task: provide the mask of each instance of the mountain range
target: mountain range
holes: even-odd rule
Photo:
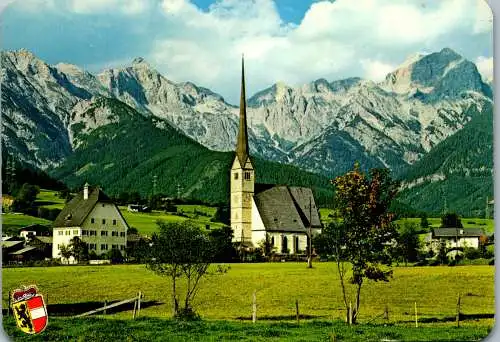
[[[170,146],[160,146],[147,136],[140,138],[135,128],[148,122],[143,134],[165,134],[170,136],[162,141],[172,146],[202,145],[201,154],[220,155],[213,151],[233,151],[238,127],[238,108],[226,102],[222,96],[191,82],[177,83],[167,79],[141,58],[135,58],[129,66],[108,69],[96,75],[70,64],[49,65],[26,50],[2,51],[2,148],[22,161],[44,170],[74,185],[95,174],[108,175],[100,181],[116,191],[133,186],[135,177],[148,177],[163,164],[151,164],[146,171],[143,163],[121,165],[120,177],[114,171],[118,164],[109,160],[103,165],[100,156],[104,151],[122,149],[132,155],[137,155],[148,149],[147,157],[153,160]],[[247,110],[251,154],[259,159],[294,165],[298,168],[330,178],[346,171],[358,160],[365,169],[373,167],[388,167],[399,177],[406,179],[405,193],[409,194],[426,181],[437,182],[442,181],[431,168],[424,167],[437,149],[453,137],[457,140],[468,125],[487,125],[479,119],[492,112],[492,88],[483,81],[475,65],[449,48],[435,53],[411,56],[381,82],[352,78],[334,81],[320,79],[304,85],[293,87],[280,82],[249,97]],[[480,142],[486,147],[483,154],[468,154],[487,170],[492,171],[492,159],[484,158],[492,149],[490,140]],[[429,209],[429,205],[419,205],[411,194],[406,197],[414,207]],[[470,161],[466,158],[454,166],[459,168]],[[173,132],[181,137],[170,143]],[[419,183],[411,177],[419,172]],[[100,165],[101,171],[97,169],[87,165]],[[144,171],[136,175],[137,166]],[[473,177],[464,173],[459,177]],[[235,85],[240,83],[235,74]]]

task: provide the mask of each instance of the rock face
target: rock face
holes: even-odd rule
[[[252,153],[267,159],[295,164],[305,169],[330,175],[345,171],[357,160],[368,167],[383,166],[399,170],[417,161],[438,143],[458,131],[476,115],[481,115],[483,107],[492,102],[490,85],[484,84],[475,65],[448,48],[434,54],[413,56],[379,83],[353,78],[331,82],[321,79],[295,88],[279,82],[248,99],[249,138]],[[69,64],[48,65],[25,50],[2,53],[2,96],[4,140],[7,151],[18,154],[23,160],[45,169],[58,165],[83,141],[76,139],[75,128],[94,129],[111,121],[107,120],[96,121],[79,115],[99,97],[111,97],[123,102],[147,117],[152,116],[160,118],[201,144],[213,150],[230,151],[234,149],[238,123],[238,108],[225,102],[223,97],[190,82],[174,83],[160,74],[141,58],[137,58],[127,67],[106,70],[96,76]]]

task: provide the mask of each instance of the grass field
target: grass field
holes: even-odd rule
[[[42,206],[47,208],[52,209],[56,208],[61,209],[63,208],[65,204],[65,200],[58,197],[56,191],[41,189],[39,194],[37,196],[35,203],[36,206]]]
[[[216,208],[207,207],[196,205],[182,205],[182,209],[188,217],[179,216],[165,213],[160,211],[153,211],[150,213],[145,213],[129,212],[126,207],[120,205],[119,209],[130,227],[134,227],[138,229],[139,233],[146,235],[151,235],[152,233],[157,231],[157,227],[156,220],[162,220],[168,222],[179,222],[190,219],[203,228],[207,225],[210,225],[210,228],[218,228],[223,226],[224,224],[210,221],[211,217],[202,215],[195,215],[193,210],[203,211],[207,213],[207,215],[211,212],[215,213]]]
[[[401,326],[367,324],[349,327],[345,323],[338,321],[316,321],[297,324],[280,322],[276,323],[262,322],[257,323],[220,321],[184,322],[153,318],[139,318],[135,320],[112,320],[101,318],[90,318],[72,319],[50,318],[48,328],[38,336],[29,336],[16,329],[13,317],[9,317],[4,320],[4,327],[8,335],[16,341],[163,341],[289,341],[311,342],[318,341],[451,341],[455,342],[464,341],[478,341],[488,335],[490,329],[486,327],[466,327],[462,328],[448,327],[421,327],[417,328]]]
[[[285,321],[294,319],[295,299],[299,300],[301,314],[309,320],[323,320],[342,319],[344,315],[340,288],[334,263],[315,263],[314,269],[307,269],[305,263],[288,263],[231,264],[228,273],[209,276],[204,280],[194,306],[203,318],[215,320],[248,320],[251,316],[252,292],[257,290],[258,318],[264,321]],[[494,266],[475,266],[395,267],[393,279],[387,283],[366,282],[361,293],[360,323],[383,323],[381,316],[387,303],[390,315],[390,322],[402,325],[412,325],[414,321],[413,310],[416,301],[422,326],[445,326],[454,325],[457,295],[461,293],[464,318],[463,326],[480,326],[489,327],[493,326],[494,302]],[[111,266],[81,266],[14,268],[3,268],[2,297],[4,308],[7,303],[8,291],[24,284],[36,284],[41,292],[48,295],[49,309],[53,314],[71,309],[82,312],[101,306],[104,301],[112,302],[132,297],[140,290],[146,295],[141,316],[156,318],[170,318],[170,281],[147,270],[144,265],[115,265]],[[127,319],[131,317],[131,306],[124,311],[108,316],[114,319]]]
[[[2,217],[2,230],[5,231],[7,230],[16,231],[23,227],[33,224],[37,224],[50,225],[53,223],[47,220],[19,213],[3,213],[1,217]]]

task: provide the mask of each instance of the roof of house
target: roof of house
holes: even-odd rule
[[[9,248],[23,243],[23,241],[13,241],[7,240],[9,241],[2,241],[2,248]]]
[[[317,228],[321,227],[319,216],[311,189],[305,188],[282,186],[275,186],[254,195],[254,199],[259,212],[266,229],[270,231],[299,232],[306,233],[309,226],[309,203],[312,208],[311,215],[312,227]]]
[[[37,248],[29,246],[27,247],[26,247],[17,251],[16,251],[8,254],[13,255],[20,255],[33,250],[37,250],[35,249]]]
[[[100,189],[98,187],[92,188],[89,187],[88,199],[85,200],[83,196],[83,191],[80,192],[70,201],[66,205],[57,217],[53,224],[54,227],[74,227],[81,226],[85,219],[98,202],[105,202],[112,203],[110,198]]]
[[[35,235],[34,240],[38,240],[46,244],[52,244],[53,242],[53,238],[50,236],[36,236]]]
[[[433,237],[448,237],[452,238],[457,236],[464,237],[479,237],[485,235],[483,229],[479,228],[434,228],[432,233]]]
[[[26,226],[20,229],[19,232],[24,231],[30,231],[43,232],[50,231],[50,227],[39,224],[31,224],[33,225]]]

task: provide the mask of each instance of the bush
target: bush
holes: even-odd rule
[[[467,259],[472,260],[477,259],[481,257],[481,253],[479,249],[478,249],[470,247],[464,249],[464,257]]]

